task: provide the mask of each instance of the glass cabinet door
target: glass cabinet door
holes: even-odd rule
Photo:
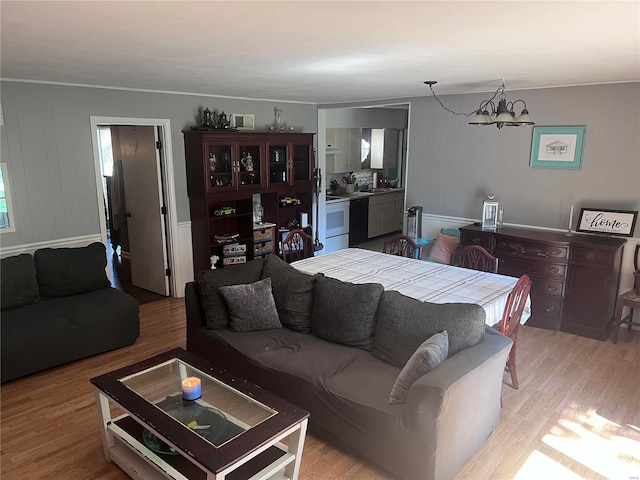
[[[236,170],[238,178],[237,183],[239,189],[250,189],[264,185],[265,181],[263,171],[263,149],[259,143],[246,143],[240,142],[238,145],[238,152],[237,156],[238,160]]]
[[[232,155],[232,144],[220,144],[212,143],[205,143],[205,158],[208,158],[207,166],[208,168],[208,179],[207,188],[209,192],[214,191],[235,189],[234,166],[234,159]]]
[[[292,154],[291,171],[292,183],[303,181],[308,181],[312,179],[312,150],[309,144],[294,144],[292,146]]]
[[[269,184],[284,184],[289,182],[288,159],[287,144],[283,142],[284,143],[273,144],[267,143],[269,172]]]

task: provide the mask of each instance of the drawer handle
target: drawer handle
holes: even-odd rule
[[[597,257],[596,256],[593,252],[590,252],[586,254],[586,258],[589,260],[593,260]]]
[[[550,273],[554,274],[558,274],[560,271],[561,270],[557,267],[553,267],[549,269]]]
[[[500,241],[499,243],[498,241],[498,246],[502,248],[503,248],[507,245],[506,244],[504,241]]]
[[[555,249],[551,251],[551,255],[557,256],[561,254],[562,252],[563,251],[559,249]]]
[[[481,239],[478,237],[473,237],[472,239],[472,243],[476,244],[480,243]]]
[[[549,306],[545,308],[545,311],[549,313],[553,312],[555,309],[555,307],[551,306]]]
[[[548,286],[546,290],[551,293],[559,291],[558,290],[558,288],[554,286]]]

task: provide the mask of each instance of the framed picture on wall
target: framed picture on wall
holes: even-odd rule
[[[638,214],[638,211],[588,208],[582,208],[580,214],[576,230],[579,232],[604,233],[621,236],[632,236],[633,234]]]
[[[576,127],[533,127],[530,163],[531,168],[581,169],[586,127],[582,126]]]

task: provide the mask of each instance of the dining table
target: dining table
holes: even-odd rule
[[[480,271],[357,248],[348,248],[330,253],[316,256],[294,262],[290,264],[299,271],[309,274],[321,273],[328,277],[355,284],[376,283],[383,285],[384,289],[397,291],[404,295],[426,302],[439,303],[471,303],[481,305],[486,314],[485,323],[491,325],[500,323],[509,295],[519,278]],[[520,323],[525,323],[530,316],[530,298],[528,298]]]

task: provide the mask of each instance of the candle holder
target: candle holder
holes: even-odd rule
[[[192,401],[196,400],[200,398],[202,394],[201,389],[201,380],[196,377],[188,377],[181,381],[182,396],[184,400]]]
[[[569,221],[568,230],[565,236],[574,236],[572,229],[573,215],[574,207],[572,203],[571,207]]]

